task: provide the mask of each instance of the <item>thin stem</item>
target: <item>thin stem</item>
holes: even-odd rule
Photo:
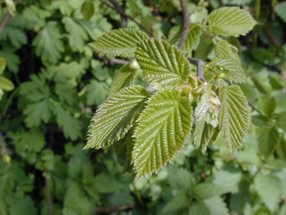
[[[53,202],[50,188],[48,176],[45,176],[45,191],[47,203],[48,209],[48,213],[49,215],[53,215],[54,214],[53,209]]]
[[[8,22],[10,18],[10,16],[9,12],[6,12],[4,16],[3,17],[3,18],[0,23],[0,34],[1,34],[4,28]],[[15,6],[20,3],[21,3],[21,0],[17,0],[14,2]]]
[[[124,65],[129,64],[129,61],[122,59],[114,58],[110,60],[110,63],[115,64],[120,64]]]
[[[3,33],[1,32],[5,29],[4,28],[9,20],[10,16],[11,15],[7,12],[4,16],[5,17],[1,20],[0,27],[0,33]]]
[[[134,193],[138,200],[142,207],[143,205],[144,207],[144,203],[140,194],[140,193],[137,188],[135,182],[132,182],[132,186],[134,191]]]
[[[188,8],[187,9],[187,4],[186,0],[180,0],[180,5],[182,9],[183,17],[183,28],[182,33],[181,33],[179,42],[178,49],[183,50],[184,46],[188,33],[189,26],[190,22]]]
[[[121,17],[121,25],[122,27],[126,27],[127,25],[128,19],[127,19],[124,7],[121,6],[117,1],[118,0],[109,0],[112,4],[115,10],[118,11]]]
[[[206,82],[205,75],[204,77],[203,67],[204,61],[200,60],[201,59],[192,58],[188,57],[189,62],[192,63],[192,64],[197,66],[197,75],[200,80],[204,82]]]
[[[126,14],[124,10],[118,10],[118,8],[116,8],[108,2],[105,0],[101,0],[101,2],[112,9],[113,9],[120,15],[126,17],[126,18],[131,20],[132,21],[139,27],[144,31],[150,36],[152,35],[151,32],[150,32],[141,24],[131,16],[127,14]]]

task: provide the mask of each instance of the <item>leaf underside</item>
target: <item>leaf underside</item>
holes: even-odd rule
[[[136,50],[138,43],[148,38],[147,34],[140,30],[135,29],[131,28],[124,28],[122,29],[114,30],[110,31],[103,35],[99,37],[96,41],[90,44],[91,48],[92,48],[99,53],[102,54],[113,57],[115,56],[119,56],[123,57],[130,58],[134,57],[134,54]]]
[[[138,124],[134,135],[136,139],[132,154],[132,158],[137,178],[150,174],[164,166],[172,159],[177,152],[181,150],[189,135],[191,130],[192,109],[187,97],[182,96],[177,90],[168,90],[159,92],[150,98],[146,107],[137,120]]]
[[[139,44],[138,48],[135,53],[137,61],[144,72],[144,75],[147,80],[151,82],[156,82],[164,86],[164,85],[175,86],[186,82],[188,75],[190,71],[190,67],[189,63],[182,53],[166,41],[160,40],[149,39]]]
[[[96,149],[108,147],[115,142],[123,138],[132,126],[133,126],[138,115],[144,107],[144,103],[148,96],[147,91],[143,87],[139,86],[134,86],[123,89],[117,93],[113,94],[98,110],[94,116],[90,125],[88,133],[88,140],[87,144],[84,148],[96,148]]]
[[[222,104],[219,116],[219,126],[221,130],[222,135],[226,144],[229,148],[233,150],[239,148],[242,144],[242,142],[246,135],[249,128],[250,120],[250,109],[247,100],[242,91],[237,85],[228,86],[223,88],[221,92],[220,97]]]

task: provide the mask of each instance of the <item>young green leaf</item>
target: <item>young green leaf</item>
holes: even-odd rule
[[[144,103],[148,95],[147,91],[143,87],[139,86],[134,86],[123,89],[117,93],[113,94],[106,102],[102,104],[94,116],[90,125],[88,133],[88,141],[85,148],[96,148],[96,149],[108,147],[115,142],[123,138],[129,130],[134,124],[138,114],[139,114],[144,106]]]
[[[168,84],[170,86],[181,84],[186,82],[188,75],[190,71],[190,64],[180,51],[167,42],[162,40],[158,41],[159,40],[149,39],[139,44],[138,48],[136,51],[135,56],[137,61],[144,72],[144,75],[148,81],[153,82],[157,82],[160,84],[164,85]]]
[[[150,174],[166,165],[168,161],[172,160],[176,153],[181,150],[184,144],[189,136],[191,129],[192,109],[189,101],[187,97],[183,97],[177,90],[168,90],[159,92],[150,98],[146,108],[140,115],[137,121],[138,123],[134,136],[136,139],[132,154],[132,159],[137,178]]]
[[[245,35],[251,30],[252,30],[256,23],[256,21],[252,18],[250,14],[243,10],[237,7],[223,7],[216,10],[215,10],[209,15],[208,19],[209,27],[211,31],[218,34],[222,36],[233,36],[237,37],[241,35]]]
[[[242,144],[242,142],[248,131],[250,120],[250,109],[246,98],[241,89],[236,85],[235,85],[225,87],[221,90],[220,97],[222,104],[219,116],[219,125],[223,137],[225,142],[230,149],[235,149],[239,148]]]
[[[202,28],[200,25],[196,24],[192,24],[189,28],[186,41],[185,40],[184,51],[189,52],[190,52],[195,49],[198,45],[200,40],[200,37],[202,33]],[[171,43],[175,45],[178,45],[182,31],[182,27],[180,26],[175,26],[170,30],[168,38]]]
[[[209,63],[209,65],[214,66],[216,66],[216,69],[219,74],[223,73],[225,74],[225,78],[229,80],[233,83],[243,83],[247,81],[247,78],[239,62],[237,62],[237,60],[227,57],[229,58],[218,58],[213,61]]]
[[[134,57],[134,54],[136,50],[138,43],[147,39],[149,37],[143,31],[131,28],[122,28],[124,29],[114,30],[110,31],[101,36],[94,42],[90,44],[91,48],[100,53],[109,56],[118,56],[130,58]]]
[[[285,12],[286,8],[286,2],[284,1],[282,2],[281,2],[277,4],[276,3],[275,9],[274,9],[277,15],[285,22],[286,22],[286,16]]]
[[[254,182],[254,187],[263,203],[270,209],[270,211],[274,212],[278,206],[279,202],[279,200],[280,202],[282,197],[281,188],[282,188],[280,179],[274,175],[267,175],[259,174],[255,177]]]
[[[14,84],[8,79],[2,76],[0,76],[0,89],[1,89],[8,91],[12,91],[10,90],[14,89]]]
[[[221,40],[215,44],[215,48],[216,56],[219,58],[230,58],[232,59],[240,65],[240,59],[238,55],[238,49],[234,46],[225,40],[221,39],[223,40]]]
[[[205,154],[207,147],[210,142],[215,139],[218,133],[218,129],[209,124],[204,121],[198,121],[200,122],[196,122],[196,126],[194,132],[194,144],[196,147],[201,149],[203,154]]]
[[[124,65],[118,72],[113,79],[109,93],[109,95],[113,95],[112,94],[117,92],[121,89],[125,87],[127,87],[133,84],[135,79],[136,73],[137,70],[133,68],[129,65]]]

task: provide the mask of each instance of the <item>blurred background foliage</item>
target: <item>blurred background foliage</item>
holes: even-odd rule
[[[94,111],[105,99],[109,91],[113,78],[120,67],[118,59],[107,59],[93,54],[88,44],[106,31],[124,26],[141,28],[149,32],[155,37],[172,38],[172,32],[179,28],[182,22],[182,17],[179,1],[174,0],[23,0],[0,0],[0,98],[0,215],[15,215],[54,214],[77,215],[102,214],[168,214],[213,215],[242,214],[249,215],[286,214],[286,34],[286,1],[270,0],[228,0],[188,1],[191,23],[204,19],[209,11],[224,6],[239,6],[250,12],[258,22],[254,31],[238,40],[231,40],[240,50],[249,81],[242,86],[252,106],[252,126],[243,148],[234,154],[229,153],[219,139],[208,150],[205,156],[192,146],[192,140],[168,167],[160,171],[157,175],[134,182],[131,175],[124,172],[112,151],[82,151],[86,138],[87,127]],[[212,55],[213,47],[200,44],[196,55],[206,60]]]

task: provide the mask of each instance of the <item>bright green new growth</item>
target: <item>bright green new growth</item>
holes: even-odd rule
[[[163,86],[175,86],[186,82],[190,71],[190,67],[189,63],[182,53],[180,52],[174,47],[167,42],[162,40],[160,41],[152,39],[148,39],[141,43],[139,45],[135,53],[136,59],[142,69],[143,69],[146,80],[150,82],[155,82]]]
[[[175,154],[182,148],[190,133],[191,129],[192,109],[188,98],[184,96],[177,90],[170,90],[168,91],[162,91],[157,93],[151,97],[145,109],[140,115],[139,119],[137,121],[138,125],[135,131],[134,136],[136,141],[133,149],[132,158],[137,178],[146,175],[158,170],[174,157]]]
[[[148,38],[148,36],[143,32],[142,31],[130,28],[125,28],[127,29],[123,29],[115,30],[111,31],[98,38],[96,42],[90,44],[90,45],[93,49],[99,53],[109,56],[133,57],[134,57],[134,52],[135,54],[137,44],[144,40]]]
[[[167,164],[184,146],[188,139],[193,140],[196,147],[201,149],[204,154],[207,150],[207,146],[215,140],[219,133],[230,150],[236,149],[240,147],[248,131],[250,119],[250,112],[247,100],[239,86],[231,83],[241,83],[247,81],[239,57],[237,48],[219,35],[226,36],[235,36],[244,35],[252,29],[255,23],[249,14],[238,8],[231,8],[225,7],[212,12],[208,18],[208,25],[196,25],[190,27],[186,44],[190,50],[180,51],[167,41],[150,38],[144,33],[138,30],[127,28],[112,31],[101,36],[92,46],[100,54],[130,58],[130,64],[123,66],[115,77],[109,99],[102,105],[93,117],[88,133],[88,141],[85,148],[106,148],[113,144],[118,156],[124,161],[126,168],[126,160],[128,168],[132,165],[137,178],[152,174]],[[212,41],[215,49],[215,57],[201,67],[198,63],[195,68],[190,62],[198,60],[189,58],[198,43],[203,41],[203,31],[213,35]],[[143,81],[142,85],[147,86],[147,90],[142,86],[137,85],[133,86],[135,79],[143,70]],[[173,43],[177,44],[176,33],[172,37]],[[205,77],[200,73],[205,73]]]
[[[256,22],[250,15],[250,14],[245,11],[244,11],[237,7],[222,7],[222,8],[215,10],[209,15],[208,19],[209,27],[211,31],[218,34],[222,36],[233,36],[237,37],[241,35],[245,35],[255,26]]]
[[[250,109],[247,100],[239,86],[233,85],[234,86],[229,86],[222,88],[220,98],[222,102],[219,118],[219,125],[225,142],[230,148],[235,149],[239,148],[241,146],[243,139],[247,133],[249,127],[250,119]]]

